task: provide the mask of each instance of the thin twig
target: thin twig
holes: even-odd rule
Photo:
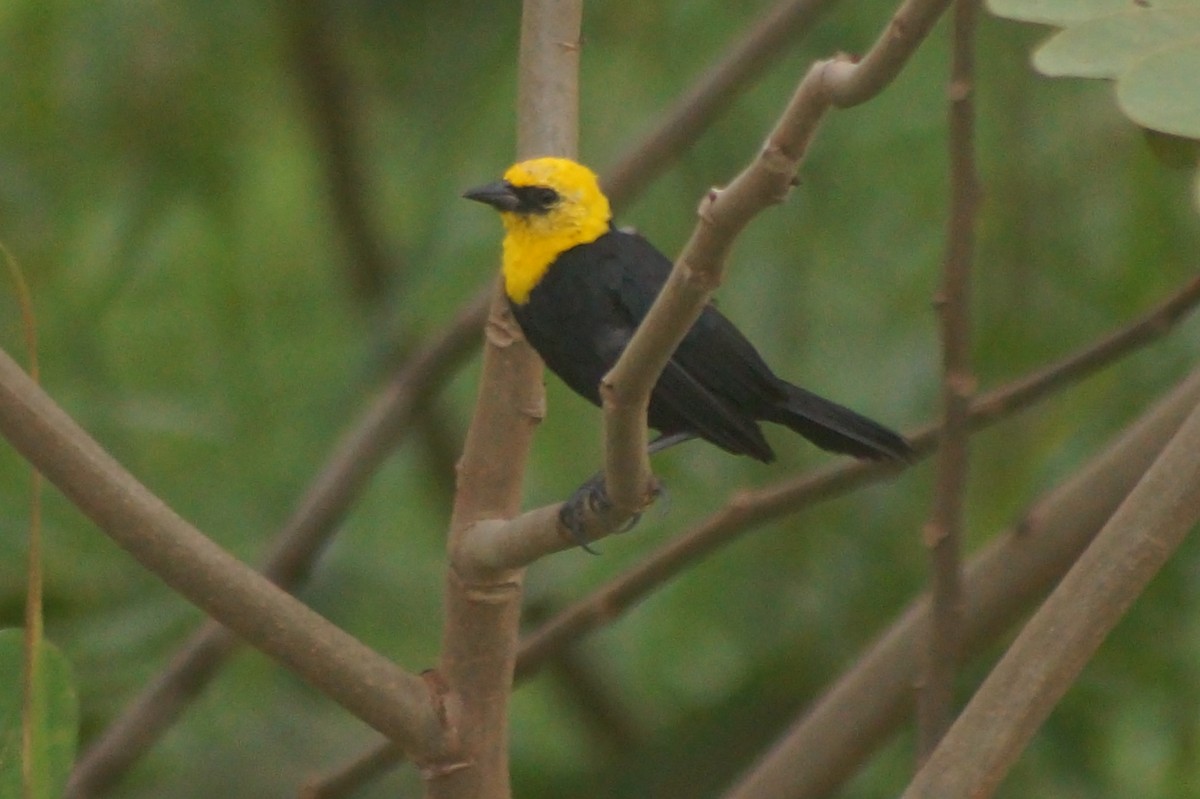
[[[44,477],[36,468],[30,468],[28,537],[21,688],[21,708],[20,779],[23,799],[33,799],[50,790],[41,761],[47,744],[43,719],[39,718],[47,688],[43,671],[44,653],[44,567],[42,514]],[[5,262],[6,272],[20,309],[21,325],[29,366],[29,376],[36,385],[40,380],[37,323],[31,291],[20,264],[0,241],[0,258]]]
[[[963,605],[961,550],[964,499],[969,461],[969,406],[976,382],[970,364],[970,289],[979,189],[975,170],[973,89],[975,0],[955,0],[949,90],[949,162],[950,183],[946,249],[943,282],[935,304],[940,313],[943,362],[943,417],[932,512],[923,535],[930,562],[930,615],[924,667],[917,694],[918,760],[927,758],[953,719],[954,685],[962,643]]]
[[[360,787],[388,772],[402,757],[401,752],[389,742],[387,746],[380,747],[355,760],[334,774],[325,775],[317,779],[311,780],[302,787],[296,799],[335,799],[351,795]]]
[[[615,208],[643,190],[698,138],[747,86],[752,84],[787,48],[794,47],[832,0],[783,0],[756,20],[724,54],[718,63],[707,71],[663,114],[650,133],[621,157],[607,173],[602,185]]]
[[[390,741],[386,740],[348,760],[337,767],[306,784],[296,799],[341,799],[355,795],[362,787],[373,782],[389,772],[404,761],[403,753]]]
[[[903,795],[905,799],[932,799],[951,796],[990,797],[1036,732],[1110,632],[1200,519],[1200,403],[1193,402],[1191,413],[1156,460],[1012,644]]]
[[[860,59],[849,57],[835,59],[829,62],[823,76],[829,100],[835,107],[848,108],[870,100],[891,83],[929,33],[952,0],[905,0],[871,49]]]

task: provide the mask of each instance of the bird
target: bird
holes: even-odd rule
[[[541,156],[517,163],[505,170],[502,179],[465,191],[463,197],[489,205],[499,212],[503,224],[502,261],[503,290],[519,328],[547,367],[575,392],[600,407],[600,381],[615,364],[666,281],[674,264],[643,236],[614,226],[609,202],[594,171],[571,159]],[[905,438],[873,420],[777,376],[736,325],[709,302],[674,352],[651,393],[646,422],[660,434],[650,445],[652,453],[696,437],[731,453],[770,463],[776,458],[759,422],[784,425],[825,450],[871,460],[909,461],[913,452]]]

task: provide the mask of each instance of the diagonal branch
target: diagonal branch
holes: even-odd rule
[[[354,424],[309,487],[279,534],[264,567],[264,574],[293,591],[306,576],[336,526],[410,422],[413,397],[435,394],[439,381],[428,367],[445,359],[445,371],[452,374],[475,348],[492,298],[491,281],[461,308],[454,321],[399,369],[380,398]],[[604,183],[615,208],[629,201],[644,189],[653,170],[644,167],[651,161],[656,167],[688,147],[788,44],[804,33],[826,0],[785,0],[761,18],[719,64],[700,78],[645,139],[622,155]],[[159,738],[218,671],[238,641],[223,627],[211,622],[204,625],[179,648],[167,668],[126,709],[83,754],[72,775],[72,796],[93,794],[119,779]],[[330,178],[335,196],[346,187],[361,185],[355,165],[338,157],[351,154],[352,137],[329,114],[338,101],[322,89],[341,73],[306,84],[312,92],[322,88],[313,105],[330,154]],[[357,209],[360,203],[348,203],[339,215],[348,238],[371,229]],[[498,557],[497,562],[528,562],[534,555],[524,558]],[[537,548],[538,553],[548,551],[548,544]]]
[[[1072,477],[1037,501],[1016,525],[972,558],[965,569],[963,653],[966,657],[982,653],[1064,574],[1169,440],[1200,397],[1200,371],[1187,378]],[[907,720],[912,706],[912,687],[920,671],[920,644],[929,607],[926,598],[913,601],[839,680],[830,687],[725,798],[730,799],[758,799],[783,795],[798,799],[815,799],[829,795],[856,771],[860,764]],[[968,792],[949,791],[934,795],[946,797],[971,796]]]
[[[4,352],[0,351],[0,432],[101,529],[143,565],[180,594],[390,738],[420,762],[443,749],[441,710],[422,678],[402,670],[278,588],[219,547],[154,496],[69,418]]]
[[[645,446],[648,435],[646,415],[651,391],[673,351],[698,317],[722,277],[724,265],[733,240],[755,214],[786,197],[819,124],[832,104],[845,105],[865,101],[888,84],[922,41],[950,0],[906,0],[877,44],[860,62],[845,56],[815,63],[801,82],[757,158],[723,190],[712,189],[700,204],[697,225],[658,297],[613,369],[605,376],[600,387],[605,423],[605,482],[611,506],[595,512],[582,522],[591,541],[620,529],[654,500],[657,490]],[[561,548],[554,532],[543,527],[552,516],[541,509],[512,526],[488,529],[485,557],[535,556]],[[517,533],[530,539],[515,545],[502,540]]]
[[[1043,605],[1029,621],[905,792],[905,799],[954,796],[991,797],[1019,755],[1110,632],[1200,519],[1200,402],[1193,401],[1190,414],[1156,460]]]
[[[866,102],[878,94],[893,81],[922,42],[928,35],[940,16],[950,4],[951,0],[904,0],[872,48],[861,59],[840,58],[830,61],[824,78],[830,101],[837,107],[846,108]]]
[[[727,109],[734,99],[789,47],[794,47],[832,0],[783,0],[760,17],[722,57],[720,61],[699,78],[663,115],[651,132],[614,164],[602,184],[614,207],[620,205],[641,191],[669,166],[678,155],[686,150],[714,119]]]
[[[327,462],[313,480],[276,536],[261,569],[263,575],[286,590],[295,591],[304,581],[347,511],[406,430],[420,399],[435,392],[476,348],[488,297],[478,296],[444,331],[413,353],[357,421],[339,440]],[[165,669],[125,709],[90,746],[73,767],[67,796],[80,797],[95,795],[114,783],[153,745],[216,674],[239,642],[223,625],[209,620],[185,641]]]
[[[664,545],[640,564],[559,613],[523,641],[518,674],[526,674],[540,667],[547,657],[599,627],[612,623],[638,602],[695,563],[756,528],[791,513],[886,478],[894,473],[894,467],[875,462],[842,462],[758,489],[740,491],[732,501],[690,530]],[[970,405],[970,426],[973,431],[990,426],[1058,392],[1160,338],[1200,304],[1200,278],[1193,278],[1166,300],[1130,324],[1041,369],[975,398]],[[928,455],[936,446],[941,429],[931,424],[907,436],[918,457]]]
[[[648,560],[564,609],[521,641],[515,679],[528,679],[554,657],[590,633],[619,621],[628,610],[693,564],[761,525],[885,478],[890,473],[879,464],[843,463],[753,491],[741,491],[730,503],[650,556]],[[909,706],[916,674],[916,625],[928,612],[923,607],[907,610],[893,629],[809,715],[813,721],[803,723],[805,742],[792,750],[833,753],[829,758],[813,756],[811,762],[829,762],[827,770],[806,771],[804,796],[818,796],[843,779],[866,750],[875,746],[893,729]],[[1141,317],[1070,355],[974,399],[969,417],[972,431],[982,429],[1018,413],[1165,336],[1200,303],[1200,278],[1194,278]],[[979,589],[968,594],[968,648],[989,640],[1012,621],[1021,608],[1006,609],[1008,598],[1023,608],[1024,589],[1008,587],[1018,574],[1033,582],[1031,597],[1063,573],[1084,543],[1048,532],[1035,549],[1023,549],[1023,534],[1041,524],[1048,530],[1073,530],[1052,509],[1073,506],[1047,497],[987,563],[970,567],[966,585]],[[1146,417],[1148,423],[1127,435],[1152,451],[1139,460],[1140,449],[1124,450],[1095,464],[1097,479],[1108,474],[1115,483],[1091,483],[1080,495],[1121,496],[1121,480],[1134,481],[1178,424],[1189,405],[1200,395],[1200,378],[1196,376]],[[312,798],[334,799],[389,769],[402,757],[394,747],[387,743],[355,759],[342,770],[310,788]],[[861,727],[840,727],[832,734],[826,711],[841,719],[847,702],[862,707]],[[917,453],[927,455],[936,446],[939,430],[929,425],[909,437]],[[974,575],[1009,569],[1003,582],[980,581]],[[524,514],[555,516],[559,506],[551,506]],[[548,520],[528,522],[530,528],[549,529]],[[977,614],[982,614],[983,633],[973,625]],[[1089,537],[1100,524],[1099,520],[1085,531]]]

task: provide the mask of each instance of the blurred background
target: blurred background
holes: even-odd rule
[[[29,275],[36,305],[43,384],[63,406],[151,489],[237,556],[255,563],[330,450],[408,350],[445,326],[498,267],[499,224],[492,213],[458,199],[462,189],[496,178],[513,158],[518,3],[145,0],[115,3],[13,0],[0,8],[0,238]],[[762,528],[708,559],[576,650],[573,669],[550,669],[517,691],[512,714],[516,796],[717,796],[810,699],[851,663],[926,579],[920,528],[929,513],[932,469],[927,462],[895,480]],[[828,117],[791,200],[762,214],[739,241],[718,301],[784,376],[903,430],[936,418],[940,356],[931,298],[938,285],[946,215],[946,30],[940,30],[880,99]],[[1197,227],[1187,173],[1157,162],[1140,132],[1117,112],[1107,83],[1041,79],[1027,64],[1044,31],[984,16],[979,36],[979,159],[984,188],[975,289],[975,371],[988,389],[1090,341],[1153,304],[1196,271]],[[1099,653],[1005,784],[1004,796],[1183,797],[1200,793],[1199,548],[1185,546]],[[475,394],[477,358],[436,395],[357,505],[301,596],[317,610],[411,670],[433,665],[440,636],[443,547],[456,459]],[[243,651],[112,795],[123,797],[293,796],[302,779],[331,769],[378,739],[366,728],[261,655]],[[201,615],[147,574],[51,489],[45,514],[47,633],[70,657],[79,679],[85,745],[164,664]],[[585,8],[580,157],[603,174],[770,3],[610,1]],[[967,512],[970,551],[1003,530],[1191,367],[1200,349],[1194,321],[1163,342],[974,438]],[[671,254],[684,243],[700,196],[747,164],[812,59],[867,49],[894,7],[883,0],[833,3],[808,37],[786,53],[648,190],[618,214]],[[631,534],[602,543],[602,558],[566,551],[529,570],[528,601],[542,616],[620,572],[747,486],[767,485],[830,459],[792,435],[770,433],[780,461],[768,467],[702,446],[683,446],[655,462],[670,494]],[[561,499],[599,466],[600,414],[548,377],[549,413],[538,434],[525,490],[529,507]],[[21,625],[29,473],[12,450],[0,446],[0,626]],[[912,768],[912,734],[902,734],[839,795],[896,796]],[[0,346],[24,358],[15,293],[0,289]],[[419,795],[413,771],[402,768],[360,796]],[[966,690],[987,670],[978,662],[963,675]]]

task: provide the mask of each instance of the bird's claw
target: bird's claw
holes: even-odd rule
[[[586,529],[588,517],[605,516],[614,506],[608,494],[603,475],[597,474],[585,481],[565,502],[559,512],[559,520],[574,542],[590,554],[600,554],[590,546]],[[641,517],[641,513],[635,513],[617,532],[628,532],[637,524]]]
[[[586,529],[586,521],[588,517],[604,513],[612,507],[612,502],[608,495],[602,473],[588,479],[569,497],[560,510],[559,515],[560,522],[572,538],[582,549],[590,554],[599,555],[597,551],[590,547]]]

